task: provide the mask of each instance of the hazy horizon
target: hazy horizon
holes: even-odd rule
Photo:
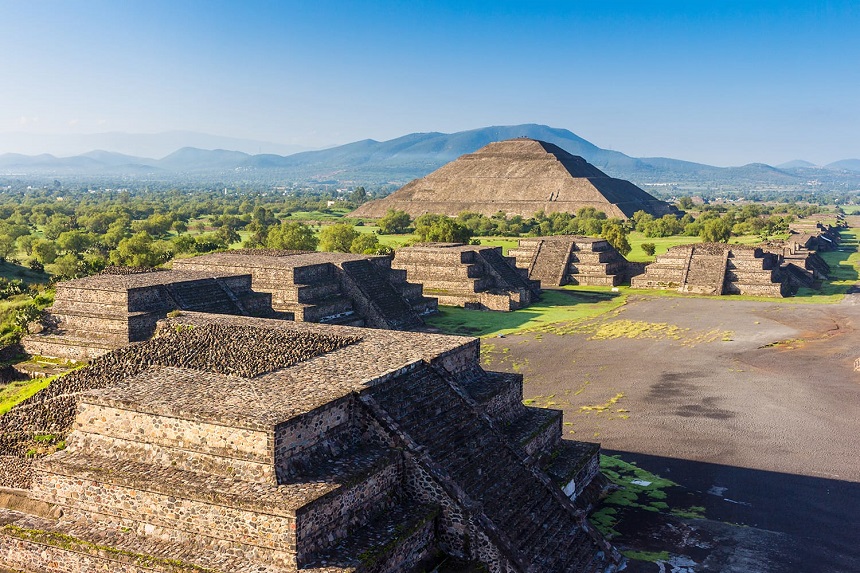
[[[847,1],[809,5],[799,2],[470,2],[281,3],[52,1],[24,2],[0,0],[0,31],[8,48],[0,58],[0,146],[0,152],[22,152],[3,142],[54,134],[67,137],[114,132],[153,134],[186,131],[298,148],[322,148],[365,139],[386,140],[416,132],[457,132],[486,126],[537,123],[567,129],[600,147],[639,157],[667,157],[721,166],[805,160],[820,165],[860,156],[860,110],[855,103],[860,71],[850,64],[860,53],[860,8]]]

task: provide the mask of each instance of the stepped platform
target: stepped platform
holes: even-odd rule
[[[436,312],[436,299],[424,297],[422,285],[406,281],[405,275],[391,269],[391,257],[334,253],[269,251],[256,249],[216,253],[173,261],[173,268],[199,272],[246,273],[252,275],[252,285],[255,290],[271,293],[273,309],[299,322],[315,322],[398,330],[413,330],[423,326],[422,316]]]
[[[584,519],[576,498],[595,477],[599,446],[561,440],[561,412],[524,407],[520,375],[484,371],[480,366],[478,339],[189,312],[161,321],[155,338],[104,355],[9,412],[11,426],[0,416],[0,456],[30,464],[30,483],[0,498],[0,570],[83,573],[93,571],[198,573],[215,572],[418,573],[449,556],[495,572],[614,572],[621,557]],[[5,439],[11,431],[40,435],[48,429],[65,442],[65,449],[34,459]],[[64,418],[40,418],[60,396],[65,399]]]
[[[251,275],[213,273],[175,270],[153,270],[129,274],[103,274],[57,283],[54,303],[40,323],[31,325],[32,334],[24,337],[22,344],[29,354],[77,360],[87,360],[128,344],[148,339],[154,332],[157,321],[165,317],[170,311],[182,310],[235,315],[268,316],[272,314],[270,295],[251,290]]]
[[[486,310],[510,311],[525,307],[538,299],[540,291],[540,283],[528,279],[523,271],[515,267],[513,259],[503,256],[499,247],[484,247],[454,243],[428,243],[396,250],[392,263],[392,268],[404,271],[410,280],[420,281],[424,286],[425,291],[438,299],[439,304]]]
[[[568,284],[594,286],[616,286],[629,279],[636,269],[604,239],[570,235],[560,235],[519,239],[519,247],[508,252],[514,258],[519,268],[527,270],[530,279],[539,280],[544,286],[562,286]]]
[[[718,243],[703,243],[672,247],[664,254],[658,256],[655,262],[646,266],[644,274],[631,278],[631,288],[672,289],[684,293],[715,295],[740,294],[756,296],[784,297],[792,293],[788,275],[779,269],[780,261],[778,256],[759,247]]]

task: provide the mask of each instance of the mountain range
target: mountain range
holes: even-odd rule
[[[0,154],[0,176],[25,176],[29,175],[107,177],[125,176],[152,179],[189,178],[202,180],[215,178],[219,181],[288,181],[302,183],[324,182],[372,185],[399,185],[426,174],[466,153],[471,153],[491,142],[519,137],[527,137],[552,143],[575,155],[579,155],[613,177],[628,179],[642,186],[674,185],[687,188],[725,186],[753,188],[771,186],[847,190],[860,188],[860,159],[847,159],[819,167],[800,159],[776,166],[754,163],[738,167],[719,167],[668,158],[654,157],[635,158],[620,152],[600,148],[568,130],[533,124],[512,126],[495,126],[454,133],[416,133],[381,142],[369,139],[321,150],[306,151],[284,155],[272,153],[256,154],[233,150],[184,147],[159,159],[140,157],[109,151],[94,151],[72,156]]]

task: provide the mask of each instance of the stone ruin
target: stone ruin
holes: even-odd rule
[[[702,243],[672,247],[666,253],[657,256],[656,261],[645,267],[645,273],[631,278],[631,287],[650,289],[673,289],[679,292],[714,295],[733,294],[779,297],[790,295],[789,281],[779,268],[779,257],[758,247],[719,243]]]
[[[569,235],[521,238],[518,247],[509,251],[509,255],[515,257],[517,266],[527,270],[529,278],[540,281],[543,286],[583,285],[592,286],[615,286],[627,280],[636,266],[631,264],[605,239],[599,238]]]
[[[406,281],[406,272],[391,268],[391,257],[315,252],[250,250],[216,253],[173,261],[173,268],[191,271],[227,274],[251,274],[253,288],[257,291],[271,293],[273,309],[298,322],[315,322],[399,330],[410,330],[423,326],[422,316],[436,312],[437,300],[423,296],[422,285]]]
[[[380,218],[390,209],[403,210],[414,218],[427,212],[455,216],[464,211],[476,212],[491,216],[501,211],[509,215],[533,216],[537,211],[575,213],[578,209],[592,207],[610,217],[629,218],[637,211],[642,210],[657,217],[677,211],[674,207],[656,198],[629,181],[611,177],[581,157],[573,155],[551,143],[527,138],[518,138],[489,144],[474,152],[460,157],[424,177],[414,180],[387,197],[366,203],[353,212],[350,216]]]
[[[486,247],[453,243],[428,243],[415,246],[398,249],[391,264],[393,268],[405,271],[409,279],[423,282],[425,292],[431,294],[438,299],[439,304],[487,310],[510,311],[525,307],[538,299],[540,292],[540,282],[529,279],[524,271],[516,267],[513,258],[503,256],[500,247]]]
[[[790,235],[786,242],[787,246],[793,249],[805,249],[808,251],[829,251],[836,250],[841,240],[840,234],[837,228],[822,223],[818,221],[806,220],[800,220],[789,223],[789,231]]]
[[[157,321],[165,317],[168,312],[179,309],[223,314],[265,316],[272,314],[270,294],[252,292],[250,275],[208,273],[143,269],[114,268],[103,274],[57,283],[54,303],[43,321],[32,329],[35,333],[24,337],[22,343],[27,354],[86,360],[133,342],[147,340],[153,334]]]
[[[497,572],[616,572],[621,557],[588,523],[584,513],[601,483],[598,468],[599,445],[562,440],[562,412],[524,406],[521,375],[486,371],[480,367],[478,339],[191,313],[163,320],[153,340],[114,351],[59,379],[0,418],[0,550],[0,569],[52,572],[255,572],[379,573],[429,570],[443,558],[455,558]],[[57,451],[44,456],[37,449],[48,443]]]

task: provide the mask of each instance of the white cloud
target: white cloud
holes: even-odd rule
[[[35,124],[38,124],[40,118],[37,116],[24,116],[20,116],[18,121],[19,125],[23,126]]]
[[[80,120],[78,119],[73,119],[69,121],[68,124],[70,127],[74,127],[78,125],[80,122]]]

